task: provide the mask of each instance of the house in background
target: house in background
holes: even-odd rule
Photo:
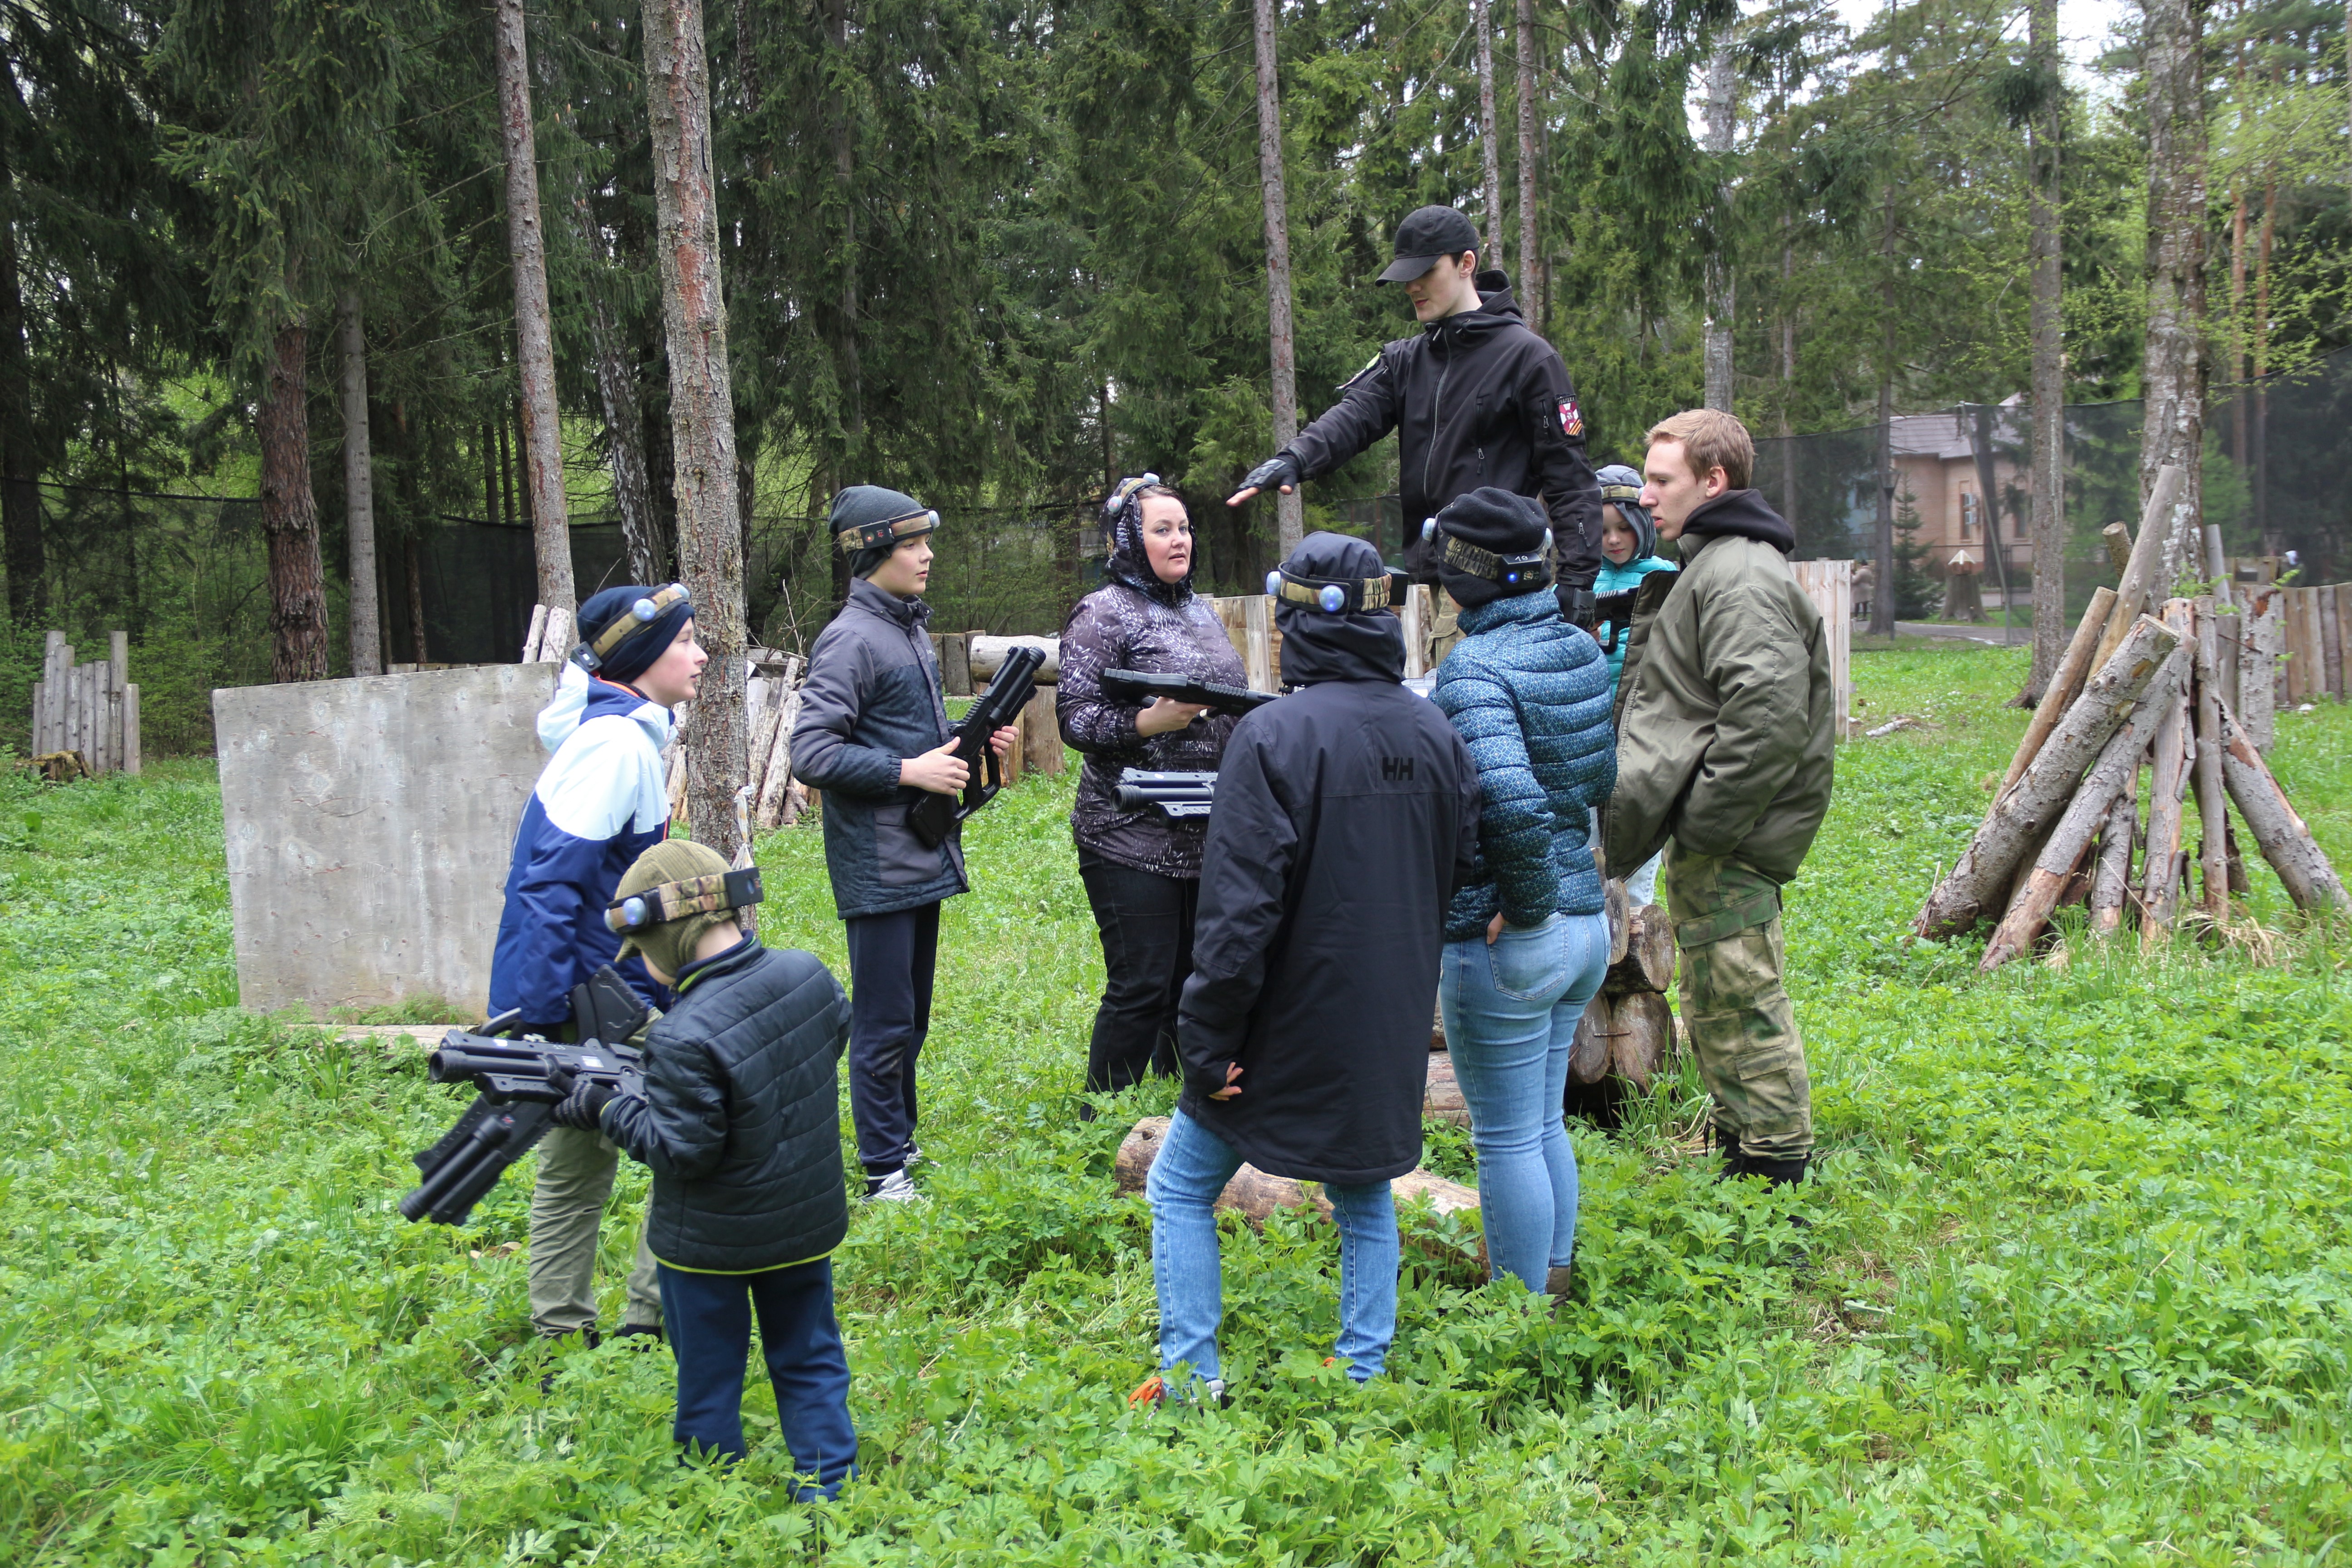
[[[1955,557],[1964,552],[1977,563],[1982,591],[1998,598],[2004,569],[2012,589],[2021,591],[2032,575],[2032,553],[2029,534],[2030,468],[2011,455],[2026,449],[2027,431],[2022,398],[2013,395],[1993,411],[1990,423],[1991,495],[1987,497],[1978,454],[1978,416],[1973,408],[1895,417],[1890,437],[1898,480],[1897,505],[1907,504],[1919,521],[1913,541],[1926,551],[1925,569],[1941,578]]]

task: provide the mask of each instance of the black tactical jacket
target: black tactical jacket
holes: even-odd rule
[[[1560,584],[1589,589],[1599,569],[1601,503],[1599,485],[1587,458],[1581,411],[1559,353],[1525,324],[1501,271],[1482,271],[1477,279],[1483,307],[1432,323],[1413,337],[1388,343],[1375,360],[1343,387],[1341,400],[1299,433],[1286,448],[1310,481],[1332,470],[1394,429],[1399,435],[1401,498],[1407,544],[1405,561],[1418,577],[1435,580],[1418,531],[1450,500],[1485,485],[1542,500],[1550,517]]]

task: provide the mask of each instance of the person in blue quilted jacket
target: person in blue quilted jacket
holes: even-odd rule
[[[1540,503],[1489,487],[1451,501],[1425,530],[1465,637],[1441,665],[1432,696],[1462,737],[1478,768],[1481,798],[1477,870],[1446,910],[1439,1001],[1456,1076],[1471,1115],[1490,1271],[1556,1297],[1566,1288],[1578,1207],[1578,1168],[1561,1118],[1570,1055],[1579,1020],[1603,979],[1610,942],[1601,875],[1588,837],[1592,806],[1610,796],[1616,771],[1608,662],[1593,637],[1563,618],[1545,565],[1549,532]]]
[[[624,875],[641,854],[667,836],[669,815],[660,752],[676,733],[675,706],[694,698],[708,655],[695,640],[692,601],[683,585],[612,587],[591,597],[578,612],[582,643],[563,669],[554,700],[537,721],[541,742],[553,753],[533,788],[515,839],[490,973],[488,1002],[493,1015],[517,1010],[525,1029],[553,1040],[569,1037],[572,988],[615,960],[621,939],[605,924],[605,908]],[[530,1220],[529,1300],[533,1328],[541,1337],[598,1337],[593,1273],[598,1227],[617,1172],[617,1150],[595,1132],[559,1127],[541,1142]],[[662,1319],[651,1257],[640,1242],[620,1332],[658,1339]],[[649,1006],[666,1006],[671,997],[636,958],[615,965]]]

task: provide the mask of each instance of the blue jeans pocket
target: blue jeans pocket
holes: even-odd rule
[[[1564,991],[1570,978],[1567,921],[1556,912],[1541,925],[1531,929],[1506,926],[1497,940],[1487,948],[1491,983],[1496,993],[1520,1000],[1544,999]]]

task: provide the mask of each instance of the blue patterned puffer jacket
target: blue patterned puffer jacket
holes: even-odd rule
[[[1557,912],[1583,915],[1603,910],[1602,885],[1589,840],[1590,808],[1608,798],[1617,774],[1607,658],[1590,635],[1564,621],[1551,592],[1516,595],[1461,611],[1457,622],[1465,637],[1440,667],[1433,697],[1463,738],[1478,767],[1482,798],[1478,872],[1451,900],[1444,928],[1448,942],[1481,937],[1498,906],[1512,925],[1535,925]]]

